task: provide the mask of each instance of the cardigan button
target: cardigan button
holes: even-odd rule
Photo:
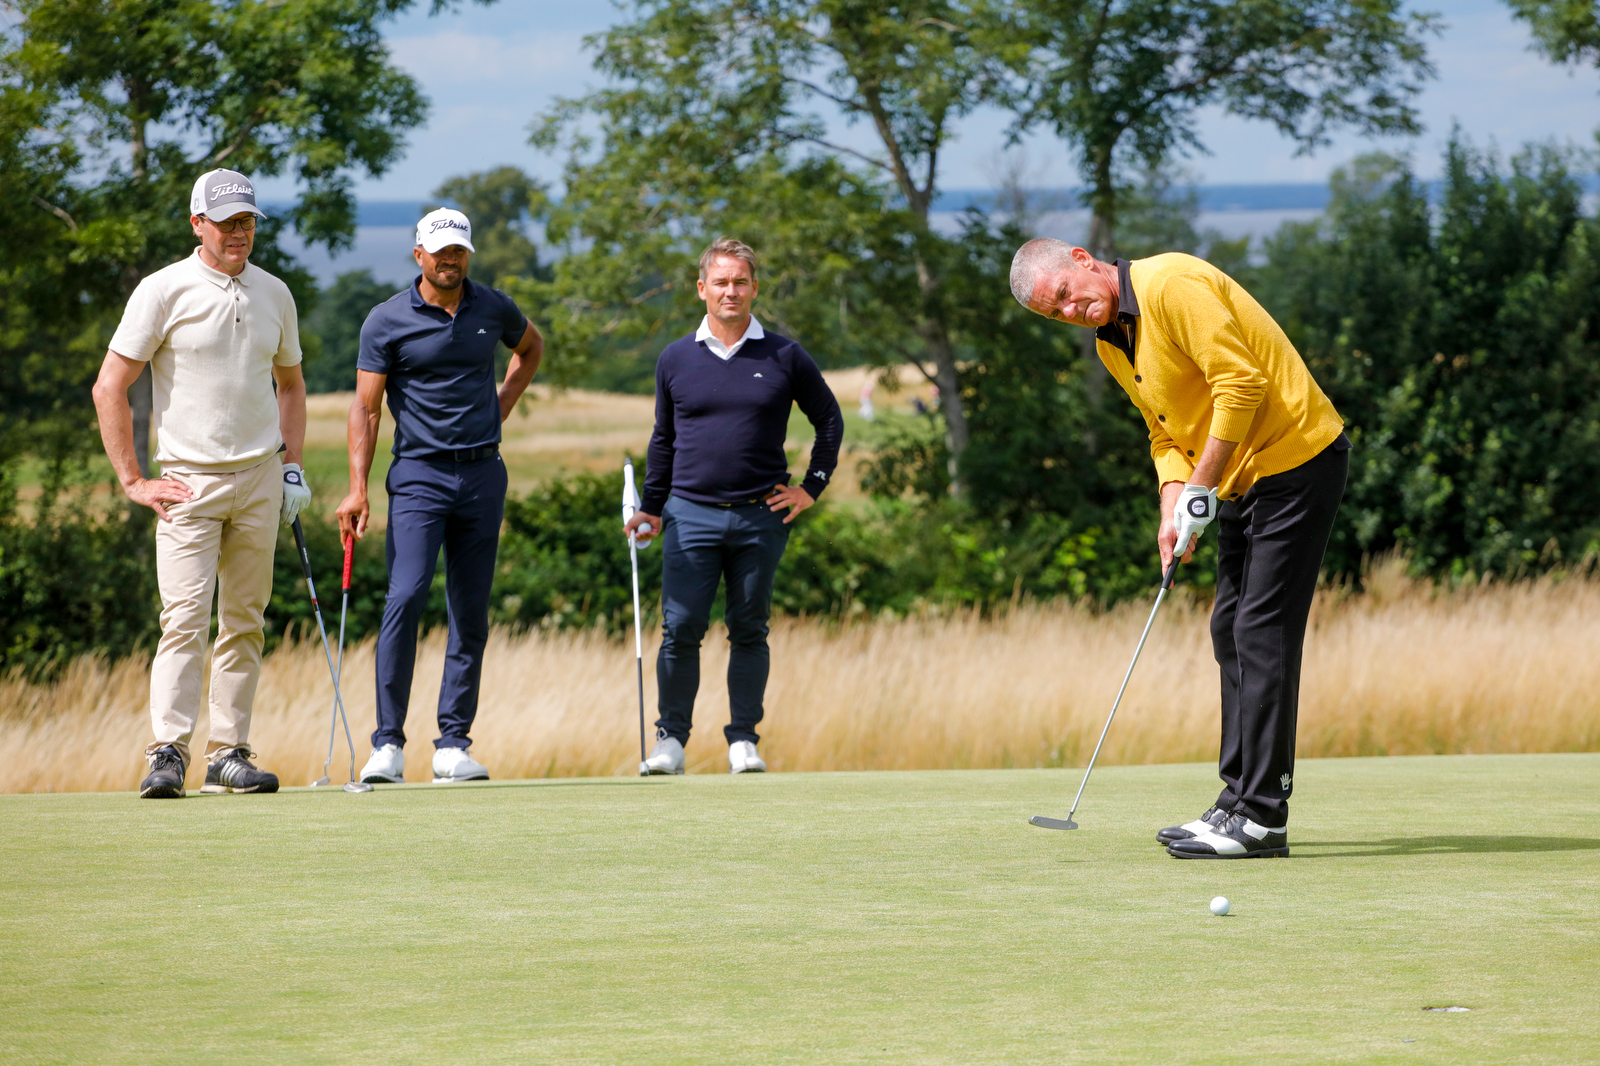
[[[1142,376],[1137,374],[1136,374],[1134,379],[1136,383],[1142,383]]]
[[[1187,455],[1190,457],[1193,457],[1195,453],[1192,449],[1187,451]]]
[[[1163,422],[1166,420],[1164,414],[1160,414],[1162,415],[1158,415],[1158,420]]]

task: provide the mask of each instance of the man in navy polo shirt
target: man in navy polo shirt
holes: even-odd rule
[[[543,353],[543,338],[507,295],[467,279],[472,246],[470,221],[458,211],[440,209],[418,222],[414,256],[422,272],[410,287],[372,310],[363,325],[358,360],[357,400],[352,404],[348,433],[351,488],[337,512],[343,535],[363,538],[369,519],[367,488],[385,397],[396,422],[392,461],[386,482],[389,504],[386,546],[390,582],[376,650],[377,724],[363,782],[402,782],[404,731],[415,662],[417,631],[442,545],[445,557],[450,636],[438,707],[439,732],[432,764],[435,783],[488,778],[488,770],[468,755],[488,628],[488,607],[508,478],[498,450],[503,422],[534,377]],[[504,384],[496,390],[495,353],[500,342],[513,350]]]
[[[811,357],[794,341],[765,330],[750,312],[757,290],[755,254],[745,243],[721,238],[700,257],[698,291],[708,311],[697,332],[670,344],[659,357],[656,375],[656,416],[641,507],[625,528],[649,539],[642,526],[663,533],[663,640],[657,659],[659,710],[656,746],[646,763],[651,774],[681,774],[700,674],[699,652],[720,581],[726,581],[726,622],[730,644],[728,682],[731,722],[725,729],[731,773],[765,771],[756,747],[769,668],[768,623],[775,572],[786,546],[789,524],[821,494],[834,470],[844,427],[838,404]],[[797,403],[817,432],[803,483],[792,486],[784,446],[791,406]]]

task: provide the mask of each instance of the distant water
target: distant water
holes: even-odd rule
[[[400,201],[364,201],[358,207],[358,227],[354,247],[335,257],[318,247],[307,248],[291,233],[283,243],[324,285],[345,272],[368,269],[377,280],[403,285],[417,274],[412,255],[415,222],[424,213],[422,204]],[[1214,185],[1197,187],[1200,211],[1197,228],[1215,230],[1230,239],[1263,237],[1275,232],[1284,222],[1316,219],[1330,198],[1326,184],[1278,184],[1274,185]],[[1078,202],[1072,190],[1036,190],[1028,195],[1043,208],[1035,222],[1040,235],[1081,242],[1087,234],[1089,214],[1085,209],[1065,206]],[[940,231],[953,232],[969,206],[993,211],[997,195],[991,190],[950,190],[935,199],[932,222]],[[287,205],[263,205],[281,210]]]

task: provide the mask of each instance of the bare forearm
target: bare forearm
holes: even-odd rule
[[[103,445],[119,482],[125,489],[142,477],[137,460],[133,433],[131,408],[124,389],[119,396],[116,391],[97,384],[94,390],[94,399]]]
[[[287,388],[279,386],[277,399],[280,413],[280,431],[285,444],[284,462],[302,464],[307,419],[306,404],[306,388],[302,380],[300,384]]]
[[[352,494],[365,495],[369,476],[375,454],[381,419],[381,411],[371,411],[358,400],[351,408],[348,427],[350,490]]]
[[[543,347],[541,339],[525,352],[513,352],[508,368],[506,378],[499,392],[499,401],[503,422],[509,417],[516,404],[533,380],[542,361]]]
[[[1238,442],[1222,440],[1216,437],[1209,437],[1208,441],[1189,483],[1203,486],[1207,488],[1215,488],[1219,485],[1230,462],[1238,447]]]

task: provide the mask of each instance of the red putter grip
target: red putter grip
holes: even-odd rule
[[[354,539],[347,536],[344,540],[344,556],[342,580],[342,589],[347,592],[350,588],[353,553]]]

